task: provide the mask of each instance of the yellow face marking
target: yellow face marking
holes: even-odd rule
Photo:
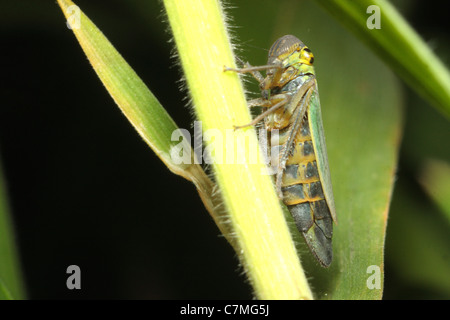
[[[303,47],[300,54],[300,59],[299,59],[301,63],[306,64],[310,66],[312,66],[312,65],[314,61],[314,56],[310,50],[306,47]]]

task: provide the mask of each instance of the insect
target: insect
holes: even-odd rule
[[[333,257],[332,246],[333,221],[337,223],[335,207],[328,164],[317,83],[313,65],[314,57],[310,49],[294,36],[286,35],[275,41],[269,51],[267,65],[255,66],[245,63],[243,68],[238,69],[225,67],[225,71],[232,71],[240,73],[249,73],[258,81],[262,97],[248,101],[248,107],[260,106],[266,109],[250,123],[236,128],[240,128],[255,125],[264,119],[265,128],[269,133],[278,130],[278,143],[270,148],[279,152],[275,173],[275,184],[279,198],[283,200],[294,219],[297,227],[304,237],[308,246],[316,258],[323,267],[329,267]],[[261,75],[261,70],[266,70],[266,78]]]

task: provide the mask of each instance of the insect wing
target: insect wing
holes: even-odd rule
[[[333,221],[337,223],[336,213],[329,168],[327,152],[324,133],[321,112],[319,96],[317,85],[316,83],[314,91],[311,97],[309,109],[309,114],[308,118],[313,142],[314,151],[315,151],[318,170],[325,198]]]
[[[314,90],[309,100],[304,102],[308,104],[308,123],[310,130],[320,182],[323,192],[324,200],[311,202],[309,207],[312,212],[307,212],[307,216],[312,213],[312,221],[302,221],[303,215],[298,212],[292,212],[296,223],[303,235],[309,248],[323,267],[329,267],[333,258],[332,241],[333,223],[336,219],[335,207],[334,202],[329,171],[321,114],[317,85],[310,90]],[[311,222],[311,226],[305,231],[303,227]]]

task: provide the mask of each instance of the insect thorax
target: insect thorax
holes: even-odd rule
[[[290,105],[289,102],[286,105],[277,110],[265,118],[265,126],[267,130],[279,129],[283,129],[291,125],[294,120],[293,115],[297,106],[295,105]],[[307,81],[311,79],[311,75],[309,74],[299,76],[291,81],[281,88],[276,87],[271,90],[271,95],[281,94],[285,94],[292,98],[295,94]]]

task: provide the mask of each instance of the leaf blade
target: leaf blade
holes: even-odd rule
[[[311,293],[297,256],[270,178],[264,173],[266,169],[260,162],[250,163],[243,145],[236,144],[236,154],[247,157],[243,163],[214,163],[213,168],[233,225],[236,239],[239,243],[238,253],[254,288],[256,296],[261,299],[311,299]],[[228,35],[223,24],[224,13],[217,6],[219,2],[213,1],[178,2],[166,0],[165,5],[193,101],[197,115],[204,125],[205,130],[217,130],[226,138],[226,130],[231,130],[233,140],[246,135],[250,145],[249,149],[258,146],[255,133],[253,129],[233,131],[233,126],[242,123],[249,123],[250,119],[241,85],[236,74],[223,72],[223,65],[234,66]]]
[[[424,97],[444,115],[450,118],[450,73],[448,69],[392,5],[388,1],[382,0],[371,1],[367,0],[359,1],[344,1],[322,0],[317,2],[338,20],[352,31],[365,43],[408,84],[417,92]],[[367,25],[367,19],[371,16],[367,12],[367,8],[372,5],[378,6],[381,14],[381,30],[369,29]]]
[[[286,34],[293,34],[305,43],[313,53],[321,103],[322,115],[338,223],[334,228],[333,242],[334,260],[328,269],[321,268],[314,260],[287,211],[286,216],[297,241],[302,262],[317,299],[378,299],[382,298],[384,269],[384,242],[386,230],[386,220],[392,193],[403,123],[403,104],[401,88],[396,78],[379,59],[313,2],[307,1],[300,2],[284,1],[265,6],[258,11],[257,21],[268,21],[267,25],[261,25],[252,20],[254,8],[259,5],[259,1],[247,2],[246,11],[240,12],[236,20],[248,34],[242,37],[244,41],[263,35],[266,48],[277,38]],[[381,289],[368,289],[367,284],[367,268],[373,265],[380,267]],[[247,47],[248,52],[260,53],[259,58],[247,58],[251,64],[264,64],[265,51]],[[271,20],[279,21],[275,26],[270,24]]]
[[[18,260],[18,254],[16,245],[14,241],[14,232],[8,205],[5,184],[0,164],[0,300],[23,299],[25,298],[25,294],[19,261]]]
[[[195,159],[195,154],[185,138],[180,142],[172,140],[172,134],[178,130],[177,125],[140,78],[92,21],[70,0],[57,0],[79,43],[96,73],[120,109],[143,139],[168,168],[172,172],[193,182],[205,206],[219,228],[231,245],[235,246],[235,240],[229,236],[230,232],[228,224],[224,222],[224,215],[220,195],[215,190],[215,186]],[[173,161],[171,153],[177,145],[182,145],[184,152],[189,152],[189,163]]]

